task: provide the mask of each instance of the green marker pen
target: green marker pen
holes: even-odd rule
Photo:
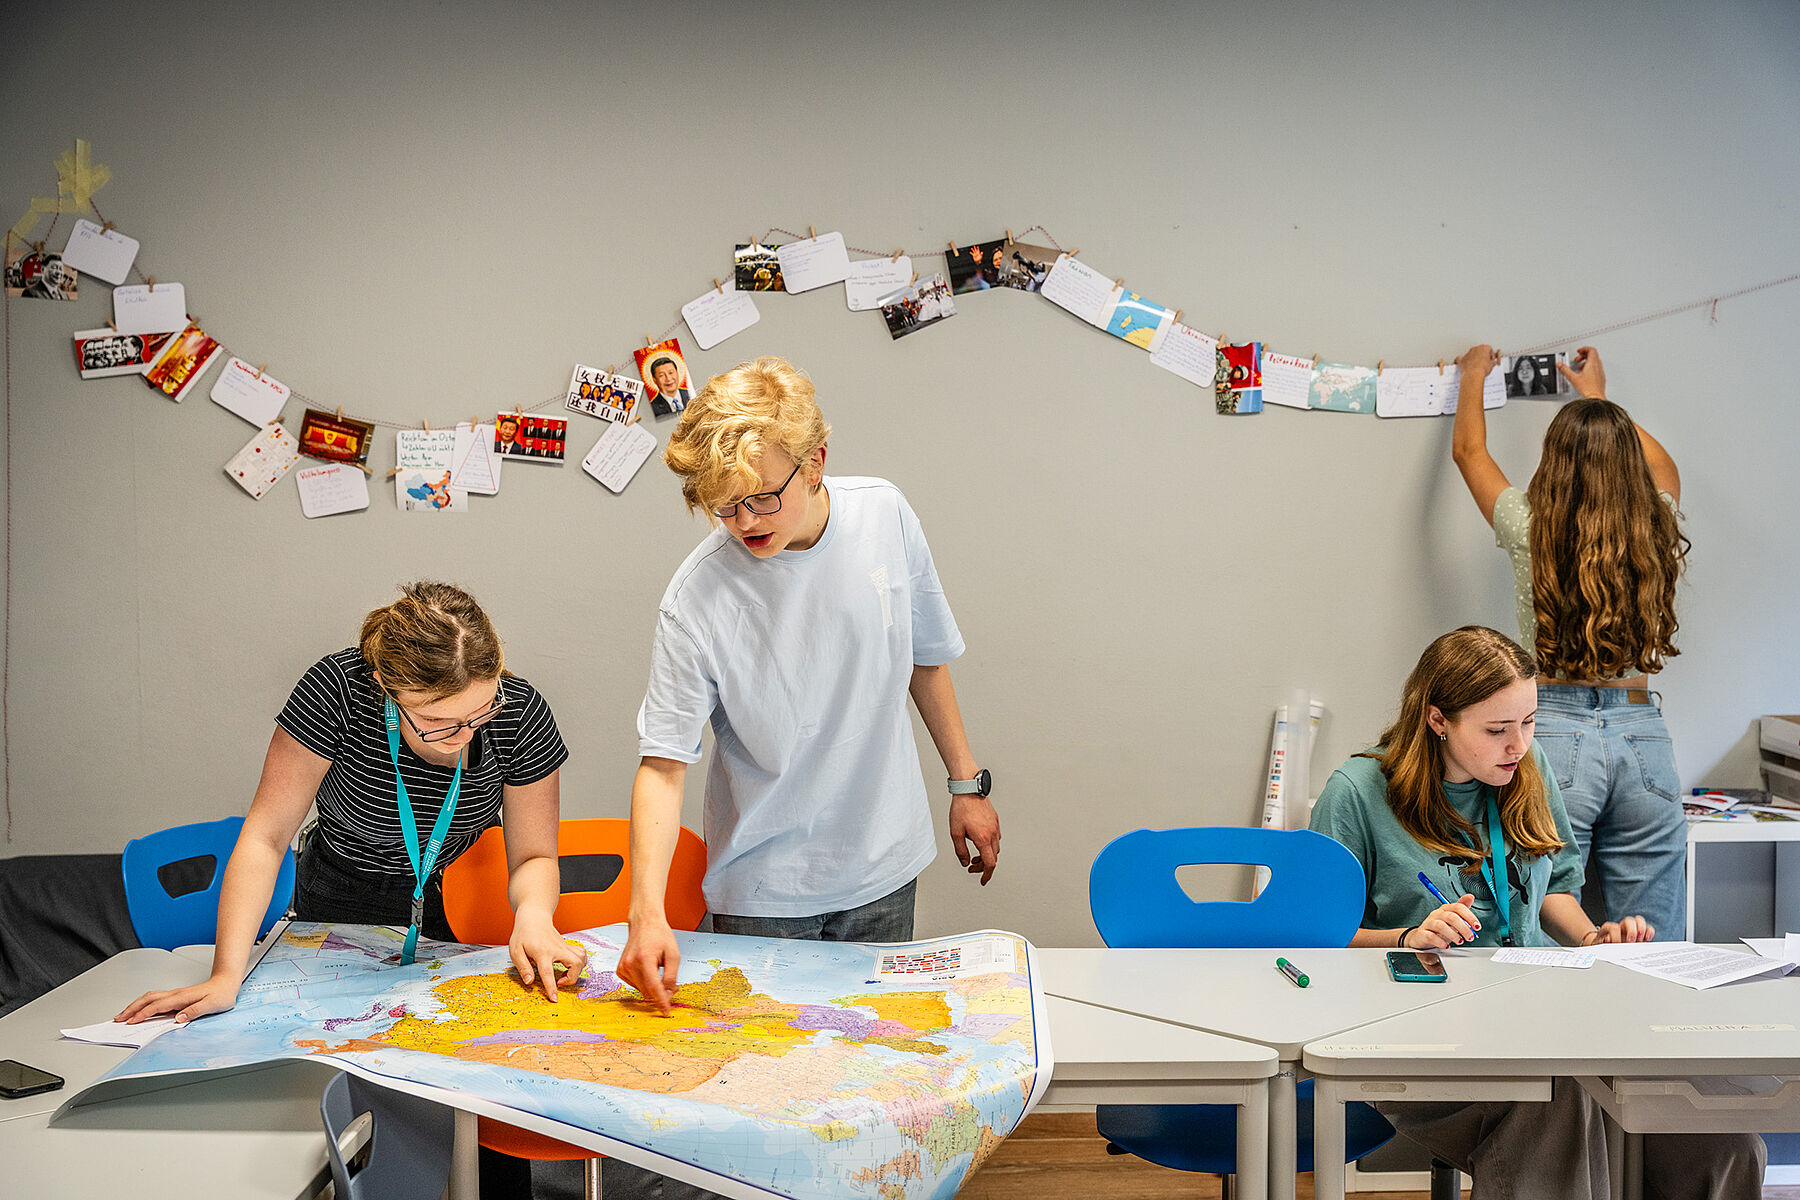
[[[1282,956],[1275,961],[1276,968],[1297,987],[1306,988],[1310,981],[1308,976],[1300,971],[1296,965]]]

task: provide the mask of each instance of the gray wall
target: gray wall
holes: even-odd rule
[[[12,14],[0,157],[5,223],[54,186],[51,161],[81,136],[115,175],[97,200],[228,347],[326,404],[385,420],[442,422],[555,395],[575,362],[619,362],[727,267],[731,243],[773,225],[843,230],[852,244],[923,251],[1041,222],[1065,245],[1206,329],[1336,361],[1436,362],[1481,339],[1516,347],[1800,270],[1800,8],[1773,1],[1715,4],[998,6],[495,5],[26,7]],[[1314,779],[1376,734],[1423,642],[1457,623],[1511,621],[1507,567],[1449,462],[1450,423],[1291,413],[1224,419],[1201,392],[1037,298],[972,296],[949,323],[897,343],[835,290],[765,299],[761,324],[694,361],[699,374],[772,352],[807,366],[833,424],[832,468],[896,479],[919,510],[970,647],[955,675],[978,756],[998,775],[1006,857],[981,894],[944,857],[924,877],[921,929],[1009,926],[1045,944],[1090,944],[1085,870],[1099,846],[1130,827],[1255,820],[1272,706],[1301,684],[1329,704]],[[675,565],[704,531],[655,460],[616,498],[570,466],[509,468],[503,493],[459,520],[406,520],[383,486],[367,514],[303,521],[292,481],[253,504],[220,471],[251,430],[198,393],[178,408],[134,380],[79,381],[67,335],[104,322],[108,290],[95,284],[75,304],[12,303],[12,608],[9,714],[13,854],[102,851],[162,825],[244,811],[278,706],[307,664],[353,640],[360,615],[414,576],[459,580],[491,607],[515,666],[549,695],[574,753],[562,780],[566,815],[625,814],[654,605]],[[1800,528],[1793,516],[1795,285],[1600,337],[1615,395],[1668,444],[1681,467],[1692,557],[1677,658],[1661,685],[1687,782],[1754,784],[1754,716],[1796,708]],[[1516,403],[1493,418],[1494,452],[1516,482],[1528,478],[1551,405]],[[600,425],[575,419],[577,455]]]

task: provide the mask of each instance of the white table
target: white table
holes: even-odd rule
[[[1485,953],[1452,959],[1449,980],[1442,984],[1395,984],[1386,973],[1383,951],[1308,948],[1276,949],[1044,949],[1037,953],[1046,993],[1270,1047],[1281,1062],[1270,1084],[1268,1177],[1273,1198],[1293,1200],[1296,1174],[1295,1090],[1303,1049],[1309,1042],[1531,975],[1545,968],[1493,964]],[[1287,957],[1309,975],[1309,987],[1297,988],[1273,967],[1276,957]],[[1315,1135],[1315,1161],[1322,1154]]]
[[[320,1063],[285,1063],[265,1069],[160,1086],[125,1098],[75,1109],[52,1127],[49,1117],[72,1093],[88,1086],[129,1054],[130,1050],[61,1040],[60,1029],[108,1019],[143,990],[184,985],[205,977],[206,967],[160,950],[134,949],[122,953],[0,1019],[0,1057],[17,1059],[65,1077],[65,1089],[0,1102],[0,1152],[8,1194],[23,1196],[180,1198],[226,1196],[270,1200],[312,1200],[329,1184],[318,1096],[334,1071]]]
[[[1709,845],[1756,843],[1774,843],[1773,916],[1773,934],[1778,937],[1789,930],[1800,931],[1800,821],[1710,821],[1689,819],[1687,823],[1686,882],[1686,938],[1692,940],[1696,935],[1695,911],[1697,882],[1701,875],[1699,847]]]
[[[22,1195],[168,1198],[216,1195],[269,1200],[312,1200],[329,1182],[318,1100],[334,1069],[325,1063],[290,1061],[231,1075],[210,1075],[173,1086],[130,1084],[119,1089],[157,1088],[75,1109],[52,1127],[49,1118],[68,1096],[97,1080],[131,1051],[62,1040],[59,1029],[106,1020],[141,991],[195,983],[207,974],[206,956],[142,949],[123,952],[0,1020],[0,1057],[15,1058],[65,1077],[65,1090],[0,1102],[0,1163],[6,1163],[6,1186]],[[1267,1083],[1276,1071],[1277,1057],[1269,1048],[1052,997],[1047,1010],[1058,1063],[1040,1110],[1086,1110],[1100,1103],[1224,1103],[1240,1105],[1239,1152],[1247,1161],[1267,1161]],[[1242,1193],[1253,1200],[1266,1194],[1266,1183],[1246,1174]]]
[[[1653,979],[1604,961],[1587,970],[1550,969],[1307,1044],[1302,1061],[1315,1077],[1315,1195],[1323,1200],[1342,1200],[1345,1182],[1341,1156],[1344,1135],[1343,1104],[1350,1100],[1548,1100],[1553,1077],[1576,1076],[1619,1118],[1644,1097],[1629,1081],[1665,1077],[1784,1076],[1800,1073],[1800,978],[1754,980],[1700,991]],[[1800,1087],[1734,1106],[1721,1099],[1688,1125],[1696,1131],[1728,1129],[1763,1132],[1800,1129]],[[1458,958],[1448,963],[1453,978],[1469,964]]]

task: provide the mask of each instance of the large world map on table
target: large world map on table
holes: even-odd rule
[[[613,974],[627,931],[619,924],[574,934],[591,954],[578,990],[565,990],[557,1004],[522,984],[503,947],[424,946],[414,966],[390,966],[386,932],[357,927],[292,926],[253,972],[236,1008],[158,1037],[94,1085],[161,1074],[236,1068],[282,1058],[319,1057],[372,1079],[619,1157],[729,1196],[950,1197],[1023,1117],[1049,1082],[1053,1062],[1031,948],[1023,938],[993,931],[901,945],[806,942],[677,933],[683,959],[672,1013],[665,1018]]]

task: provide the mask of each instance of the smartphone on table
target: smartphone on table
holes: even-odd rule
[[[55,1090],[64,1086],[64,1080],[59,1076],[11,1059],[0,1060],[0,1098],[12,1099]]]
[[[1386,954],[1387,968],[1391,978],[1397,982],[1441,983],[1446,981],[1447,973],[1439,955],[1433,952],[1392,951]]]

